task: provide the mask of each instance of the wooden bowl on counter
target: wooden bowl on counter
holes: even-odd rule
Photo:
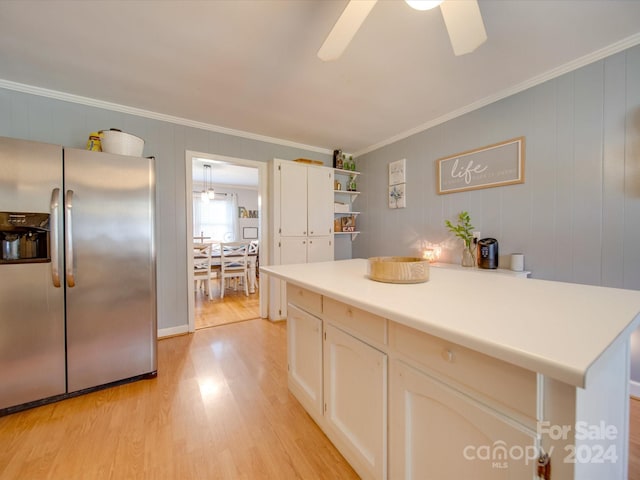
[[[421,283],[429,280],[429,264],[428,260],[422,258],[412,257],[391,256],[389,257],[372,257],[368,259],[368,275],[370,279],[381,282],[402,284],[405,283]]]

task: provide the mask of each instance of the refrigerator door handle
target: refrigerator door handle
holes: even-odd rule
[[[61,288],[59,265],[59,238],[58,231],[59,221],[60,189],[55,187],[52,192],[50,207],[50,233],[52,245],[50,250],[52,279],[54,287]]]
[[[73,198],[74,194],[73,190],[67,190],[65,206],[65,263],[66,269],[65,271],[67,284],[70,288],[75,286],[74,268],[74,257],[72,231],[72,216]]]

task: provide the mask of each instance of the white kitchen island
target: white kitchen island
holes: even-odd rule
[[[386,284],[367,279],[367,260],[356,259],[332,262],[261,267],[261,271],[287,281],[289,382],[290,390],[363,478],[464,479],[534,479],[546,468],[535,465],[541,451],[550,453],[552,479],[625,479],[627,473],[629,337],[640,321],[640,292],[574,284],[491,275],[486,272],[431,268],[429,281],[421,284]]]

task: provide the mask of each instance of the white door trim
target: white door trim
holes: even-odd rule
[[[186,248],[185,253],[187,261],[187,276],[188,282],[187,291],[188,297],[187,301],[188,309],[188,332],[195,332],[195,321],[194,312],[195,308],[194,295],[194,285],[191,279],[191,273],[193,269],[193,208],[192,203],[193,195],[192,166],[194,158],[202,158],[221,161],[236,165],[258,168],[258,203],[260,264],[269,265],[270,236],[268,229],[268,188],[267,184],[268,164],[263,162],[194,151],[186,150],[185,155],[186,201]],[[259,291],[260,315],[263,319],[268,317],[268,285],[263,274],[259,278]]]

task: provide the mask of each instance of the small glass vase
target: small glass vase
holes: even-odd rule
[[[470,247],[466,247],[466,245],[463,249],[462,253],[462,257],[461,264],[464,267],[474,267],[475,265],[475,256],[472,248]]]

